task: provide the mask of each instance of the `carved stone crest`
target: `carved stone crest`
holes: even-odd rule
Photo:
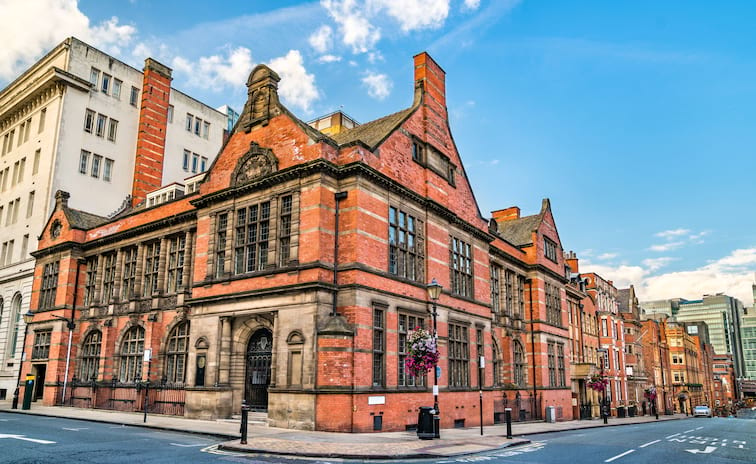
[[[235,185],[241,185],[258,179],[277,171],[278,169],[278,160],[270,149],[262,148],[255,142],[251,142],[249,151],[245,155],[240,158],[235,171],[234,179]]]

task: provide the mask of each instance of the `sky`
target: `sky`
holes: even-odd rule
[[[400,0],[356,0],[211,2],[190,0],[0,0],[0,44],[0,88],[71,34],[139,69],[149,56],[173,68],[174,87],[216,108],[226,103],[240,111],[246,98],[245,78],[256,64],[266,63],[281,75],[280,92],[283,102],[304,121],[339,109],[363,123],[408,107],[413,99],[413,55],[427,50],[447,73],[447,101],[453,134],[482,213],[517,205],[524,215],[537,214],[542,198],[550,198],[563,248],[578,253],[581,272],[597,272],[620,288],[633,284],[642,300],[680,297],[697,300],[705,293],[725,292],[753,306],[752,285],[756,278],[756,47],[756,1],[670,1]]]

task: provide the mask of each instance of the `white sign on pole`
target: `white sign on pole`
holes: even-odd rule
[[[480,357],[480,361],[479,365],[481,368],[485,368],[485,360],[484,356],[481,355]]]
[[[150,362],[151,360],[152,351],[151,348],[149,348],[144,350],[143,361],[146,362]]]

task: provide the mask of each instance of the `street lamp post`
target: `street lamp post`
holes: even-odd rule
[[[22,315],[25,324],[25,328],[22,346],[21,363],[19,367],[19,372],[17,382],[17,386],[14,393],[12,404],[12,409],[18,409],[18,400],[20,392],[20,381],[22,373],[23,368],[24,356],[27,334],[28,334],[28,325],[33,321],[34,315],[29,309],[27,312]]]
[[[443,288],[441,284],[440,285],[434,277],[431,283],[427,285],[427,289],[428,295],[432,302],[433,337],[436,348],[438,351],[437,318],[437,301],[439,298]],[[440,421],[438,397],[438,367],[437,363],[434,367],[434,384],[433,388],[434,404],[433,408],[434,410],[433,422],[434,432],[434,438],[440,438]]]
[[[73,329],[75,329],[76,325],[73,319],[69,319],[65,317],[54,315],[52,317],[66,321],[66,325],[69,332],[67,350],[65,370],[64,375],[64,379],[61,402],[62,405],[65,405],[65,400],[67,388],[70,359],[72,339]]]
[[[601,413],[604,424],[608,424],[608,415],[606,409],[607,409],[606,398],[606,385],[602,391],[601,408]],[[598,349],[597,351],[601,353],[600,375],[602,380],[604,379],[604,368],[605,362],[606,356],[605,358],[606,349]]]

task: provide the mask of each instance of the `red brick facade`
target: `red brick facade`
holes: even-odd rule
[[[517,207],[495,212],[488,222],[478,209],[447,120],[444,71],[425,53],[415,56],[415,100],[410,108],[370,123],[328,136],[306,125],[278,102],[278,76],[266,66],[257,66],[248,79],[249,98],[236,128],[195,193],[151,208],[138,207],[111,220],[91,217],[60,202],[40,240],[31,308],[38,313],[29,334],[50,328],[56,334],[49,358],[26,361],[24,372],[47,365],[45,403],[60,401],[65,328],[52,314],[76,320],[69,377],[81,376],[86,338],[101,333],[101,350],[93,374],[96,381],[133,385],[141,379],[179,383],[185,393],[184,412],[189,417],[226,417],[239,410],[242,399],[267,412],[272,426],[337,431],[403,430],[417,422],[417,407],[432,404],[433,373],[414,380],[405,371],[406,337],[417,326],[433,327],[426,284],[435,278],[444,288],[437,302],[440,361],[439,398],[441,428],[480,424],[479,397],[483,397],[483,424],[493,424],[511,406],[518,418],[543,418],[546,407],[554,407],[558,420],[573,418],[570,378],[571,347],[565,288],[567,280],[561,244],[548,199],[536,215],[521,218]],[[50,292],[49,268],[60,263],[54,305],[41,303]],[[128,364],[147,347],[153,349],[154,361],[148,366]],[[149,189],[149,179],[135,180],[135,200]],[[59,224],[60,234],[52,234],[53,223]],[[479,371],[479,357],[487,360]]]

